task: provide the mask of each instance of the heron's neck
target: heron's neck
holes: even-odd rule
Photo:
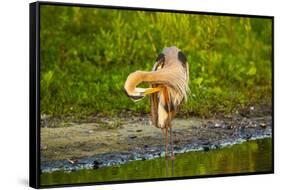
[[[125,89],[129,92],[130,92],[134,91],[137,86],[144,81],[145,81],[146,76],[147,72],[143,71],[138,71],[131,73],[128,77],[125,83]]]

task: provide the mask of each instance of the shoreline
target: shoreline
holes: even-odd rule
[[[147,160],[157,158],[164,156],[161,131],[150,124],[148,117],[142,118],[136,117],[129,120],[120,120],[118,125],[109,119],[108,123],[113,122],[111,127],[100,126],[97,122],[74,124],[72,126],[61,128],[42,128],[41,169],[42,173],[62,170],[68,172],[83,169],[96,169],[109,166],[115,166],[136,160]],[[268,138],[272,137],[272,116],[246,117],[239,115],[232,115],[232,116],[219,119],[203,119],[195,118],[185,119],[177,118],[173,120],[174,152],[178,154],[193,151],[207,151],[215,149],[220,149],[232,145],[242,143],[246,141],[253,140],[260,138]]]
[[[105,167],[109,167],[113,166],[118,167],[119,165],[126,164],[133,161],[146,160],[156,159],[161,157],[164,158],[164,151],[160,150],[164,148],[155,147],[151,147],[150,151],[146,153],[142,152],[124,153],[107,153],[100,155],[78,159],[73,163],[69,162],[69,160],[60,160],[41,163],[41,173],[50,173],[58,171],[71,172],[88,169],[97,169]],[[245,142],[268,138],[272,138],[272,135],[266,135],[262,136],[255,136],[250,139],[246,140],[241,138],[234,141],[226,142],[220,145],[208,146],[207,150],[206,150],[206,146],[202,146],[197,148],[184,147],[180,149],[174,150],[175,155],[184,153],[202,151],[208,151],[220,149],[230,147],[234,145],[241,144],[245,143]]]

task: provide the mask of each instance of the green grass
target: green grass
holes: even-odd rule
[[[228,113],[251,104],[271,104],[272,92],[272,61],[272,19],[260,18],[250,18],[228,17],[173,13],[157,13],[137,11],[113,10],[42,5],[41,10],[40,53],[41,69],[41,114],[54,115],[65,115],[84,116],[97,113],[105,115],[115,115],[125,110],[129,110],[139,113],[149,113],[149,103],[147,99],[134,104],[123,92],[124,82],[129,74],[136,70],[151,70],[158,53],[165,47],[175,45],[187,54],[190,70],[190,84],[191,94],[188,101],[182,107],[181,111],[190,115],[205,116],[210,116],[217,112]]]

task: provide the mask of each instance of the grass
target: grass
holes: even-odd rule
[[[122,111],[131,111],[137,113],[149,113],[149,105],[148,98],[135,104],[123,93],[123,86],[127,76],[135,70],[151,70],[157,56],[164,47],[175,45],[187,54],[190,70],[190,84],[191,94],[188,101],[182,105],[181,111],[187,115],[210,116],[218,112],[226,114],[249,105],[262,104],[271,105],[272,93],[272,20],[267,18],[244,18],[225,16],[218,16],[172,13],[156,13],[150,12],[100,9],[42,5],[41,11],[40,46],[41,76],[41,114],[60,116],[70,115],[80,117],[98,113],[104,115],[117,115]]]

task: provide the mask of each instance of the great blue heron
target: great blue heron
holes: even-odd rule
[[[187,60],[185,56],[179,48],[173,46],[163,49],[162,53],[158,57],[153,67],[151,72],[141,71],[137,71],[130,74],[127,79],[124,87],[127,94],[132,100],[136,101],[140,100],[146,96],[146,95],[150,95],[151,113],[152,118],[152,122],[156,127],[161,128],[164,137],[165,149],[165,156],[167,159],[168,153],[168,129],[170,132],[171,154],[171,158],[174,158],[173,148],[172,129],[171,120],[175,115],[182,101],[187,99],[187,93],[189,90],[188,86],[189,76],[189,70]],[[150,84],[150,88],[137,88],[137,86],[142,83],[146,83]]]

